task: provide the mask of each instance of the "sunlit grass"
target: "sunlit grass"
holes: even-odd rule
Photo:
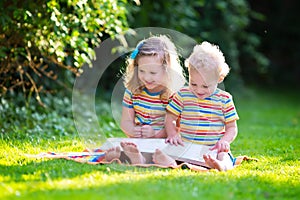
[[[140,168],[117,165],[92,165],[77,163],[73,161],[29,158],[25,154],[38,154],[42,152],[75,152],[82,151],[85,146],[81,138],[75,135],[64,135],[52,137],[29,136],[23,137],[21,132],[2,135],[0,142],[0,199],[142,199],[250,199],[298,199],[300,195],[300,146],[299,142],[300,130],[300,107],[295,94],[285,93],[285,95],[264,91],[248,96],[236,97],[235,101],[240,117],[238,122],[239,134],[232,146],[232,150],[235,156],[244,155],[257,158],[258,162],[253,161],[245,162],[240,166],[228,172],[219,172],[211,171],[207,173],[201,173],[183,169],[176,170],[155,168]],[[121,133],[117,132],[118,138]]]

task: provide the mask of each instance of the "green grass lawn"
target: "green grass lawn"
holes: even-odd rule
[[[35,159],[26,157],[24,153],[35,154],[51,151],[62,152],[82,151],[84,147],[83,142],[75,134],[53,137],[30,136],[19,131],[15,133],[1,133],[0,148],[0,199],[117,199],[226,199],[300,199],[300,139],[300,106],[297,95],[286,92],[271,92],[266,90],[242,96],[235,95],[234,99],[240,116],[238,123],[239,129],[239,134],[232,146],[232,151],[235,156],[245,155],[259,159],[259,162],[245,162],[240,166],[228,172],[215,172],[201,173],[183,169],[177,170],[153,168],[144,168],[128,167],[117,165],[94,165],[82,164],[71,161],[63,160]],[[120,132],[111,133],[119,136]]]

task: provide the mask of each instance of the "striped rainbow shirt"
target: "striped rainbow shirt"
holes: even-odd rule
[[[172,100],[166,108],[170,112],[180,117],[180,132],[182,139],[198,143],[203,144],[211,145],[216,143],[223,136],[225,132],[225,123],[231,122],[239,119],[238,115],[233,102],[232,97],[229,93],[217,88],[215,92],[211,96],[204,99],[200,99],[196,96],[190,91],[189,87],[184,87],[179,91],[175,94]]]
[[[128,108],[133,108],[135,112],[135,118],[134,120],[136,125],[140,124],[141,125],[151,125],[154,130],[160,130],[165,127],[164,126],[166,111],[166,107],[168,103],[168,100],[161,100],[160,96],[161,92],[153,93],[149,92],[145,87],[142,92],[138,94],[134,94],[126,88],[123,99],[123,106],[127,107]]]

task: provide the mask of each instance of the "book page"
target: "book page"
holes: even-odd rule
[[[161,149],[163,152],[172,157],[176,160],[187,161],[193,161],[193,160],[201,162],[205,162],[203,158],[204,153],[205,154],[208,154],[212,156],[214,158],[216,158],[217,154],[217,151],[212,151],[208,149],[212,147],[210,146],[198,144],[188,142],[184,142],[184,146],[178,145],[179,146],[171,145],[167,145],[165,148]]]
[[[165,139],[149,139],[131,138],[108,138],[106,142],[100,147],[100,149],[105,150],[110,149],[108,148],[119,146],[123,152],[122,146],[121,148],[120,143],[120,142],[124,141],[127,142],[131,142],[137,145],[137,146],[140,151],[141,152],[150,153],[154,153],[156,149],[161,149],[167,146],[166,142],[165,144]]]

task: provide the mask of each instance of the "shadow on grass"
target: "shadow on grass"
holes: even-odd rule
[[[67,198],[80,199],[174,199],[198,199],[202,197],[207,199],[296,199],[300,194],[300,189],[299,184],[287,184],[284,182],[277,182],[275,176],[273,179],[264,177],[257,174],[251,174],[251,170],[243,170],[231,171],[227,173],[198,173],[187,170],[171,170],[136,168],[131,167],[123,171],[107,170],[108,165],[89,165],[63,160],[52,160],[41,163],[30,163],[26,166],[14,167],[9,171],[14,174],[19,174],[19,176],[12,178],[16,182],[25,182],[29,180],[21,176],[35,173],[36,166],[41,171],[49,175],[42,175],[37,182],[30,180],[32,183],[27,190],[20,191],[16,194],[10,194],[6,196],[12,199],[43,199],[63,199]],[[49,181],[50,177],[52,182],[59,182],[49,187],[39,187],[38,181],[42,182]],[[3,166],[1,166],[1,173],[6,174],[3,171]],[[131,173],[137,171],[140,173]]]
[[[34,161],[29,162],[26,164],[20,165],[6,166],[0,165],[0,176],[9,176],[10,181],[19,182],[25,182],[30,180],[34,180],[47,181],[47,179],[51,178],[51,180],[66,178],[72,178],[96,170],[101,171],[105,174],[106,168],[100,165],[98,166],[85,165],[85,164],[69,161],[61,159],[54,160],[45,160],[41,162],[40,159],[38,162]]]
[[[24,182],[36,180],[45,182],[51,178],[51,181],[65,179],[70,179],[85,175],[86,174],[97,173],[101,173],[101,175],[110,174],[120,174],[125,172],[136,173],[149,171],[154,170],[168,170],[153,167],[145,168],[140,168],[131,166],[121,165],[114,163],[106,165],[100,164],[95,164],[95,165],[83,163],[76,162],[71,160],[61,159],[37,159],[36,161],[32,161],[25,163],[21,165],[16,165],[8,166],[0,165],[0,176],[9,178],[9,182]]]

